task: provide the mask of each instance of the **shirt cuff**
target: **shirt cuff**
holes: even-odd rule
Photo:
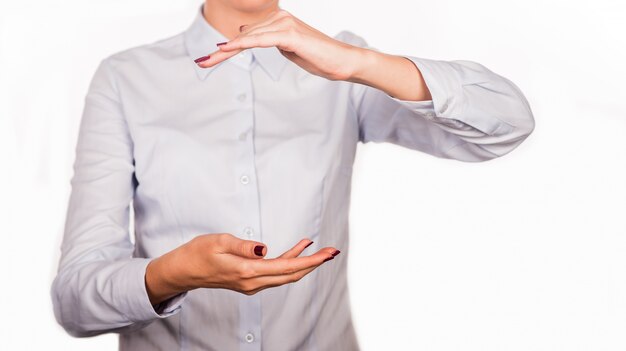
[[[183,302],[187,296],[187,292],[183,292],[172,297],[158,304],[154,307],[155,312],[161,317],[166,317],[173,314],[181,308]]]
[[[153,306],[150,302],[145,284],[145,276],[146,268],[151,259],[143,258],[136,258],[129,261],[125,271],[125,277],[121,280],[116,292],[116,296],[119,300],[119,305],[123,307],[123,312],[130,321],[137,322],[142,322],[169,317],[179,311],[187,293],[185,292],[175,296],[155,306]]]
[[[481,77],[471,70],[463,70],[464,74],[459,73],[460,68],[455,66],[453,62],[432,60],[406,55],[402,56],[413,62],[419,70],[431,94],[432,100],[422,101],[413,101],[403,100],[389,96],[390,98],[411,110],[421,115],[426,119],[452,129],[465,130],[472,129],[488,135],[495,135],[508,132],[512,127],[499,119],[482,114],[472,113],[472,109],[467,107],[468,103],[464,89],[468,85],[478,84]],[[475,73],[476,77],[471,76]]]

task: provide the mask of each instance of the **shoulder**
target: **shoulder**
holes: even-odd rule
[[[174,60],[183,57],[186,53],[184,42],[184,32],[154,42],[141,45],[116,52],[104,58],[102,62],[116,71],[123,71],[127,69],[148,65],[149,67],[151,63],[160,62],[164,60]]]

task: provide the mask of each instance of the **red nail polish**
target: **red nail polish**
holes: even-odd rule
[[[256,245],[254,249],[254,253],[258,256],[263,256],[263,246],[259,245]]]
[[[306,248],[313,244],[313,241],[310,242],[310,243],[305,246],[305,248]]]
[[[334,256],[330,256],[332,257],[327,258],[322,262],[324,262],[334,259]]]
[[[217,43],[216,46],[220,46],[229,43],[227,42],[219,42],[221,43]]]
[[[195,63],[199,63],[207,60],[210,58],[210,55],[206,55],[208,56],[205,56],[198,58],[194,60]]]
[[[332,253],[333,258],[334,257],[340,253],[339,249],[338,251],[337,249],[336,251]]]

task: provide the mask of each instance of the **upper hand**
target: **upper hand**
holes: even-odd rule
[[[237,37],[225,44],[219,46],[218,50],[208,55],[210,58],[197,64],[204,68],[213,66],[233,56],[246,49],[256,47],[275,47],[287,58],[310,73],[332,80],[347,80],[351,78],[362,53],[362,48],[347,44],[332,38],[311,27],[284,10],[280,9],[274,12],[262,21],[254,24],[246,25]]]

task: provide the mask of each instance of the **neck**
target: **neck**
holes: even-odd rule
[[[203,9],[203,16],[210,25],[230,40],[234,39],[239,33],[239,26],[246,24],[252,24],[260,21],[269,15],[273,11],[279,9],[278,0],[271,1],[258,7],[252,8],[235,7],[229,1],[219,0],[206,0]]]

